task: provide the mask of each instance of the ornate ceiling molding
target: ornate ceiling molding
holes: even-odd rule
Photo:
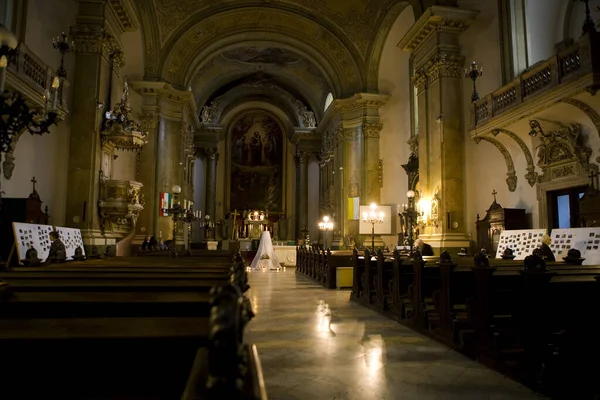
[[[139,21],[138,21],[134,5],[132,0],[108,0],[109,7],[115,16],[117,21],[119,25],[119,29],[123,32],[132,32],[136,30],[139,26]]]
[[[514,163],[510,154],[506,147],[501,143],[497,140],[489,137],[482,136],[473,138],[473,139],[477,145],[482,141],[488,142],[492,144],[500,151],[504,158],[506,163],[507,169],[507,176],[506,181],[508,188],[510,192],[515,192],[517,184],[518,179],[515,170]]]
[[[583,112],[591,121],[596,129],[597,132],[600,136],[600,115],[590,106],[584,102],[576,99],[571,98],[567,98],[562,100],[563,103],[569,104],[577,108]]]
[[[521,149],[525,157],[527,165],[526,169],[527,173],[525,177],[531,187],[535,186],[539,174],[535,171],[535,167],[531,153],[525,142],[516,134],[510,130],[502,129],[494,129],[491,133],[495,136],[501,133],[505,134],[515,141]]]
[[[470,26],[480,12],[477,11],[461,9],[454,7],[436,6],[432,6],[425,11],[398,44],[403,51],[412,52],[416,50],[432,36],[437,32],[442,32],[460,34]]]
[[[363,86],[362,77],[362,70],[350,51],[346,47],[333,33],[316,22],[292,12],[281,10],[249,7],[251,8],[240,8],[220,13],[202,20],[182,34],[173,45],[164,49],[164,57],[160,70],[166,79],[178,85],[186,85],[185,79],[189,72],[189,67],[203,49],[218,39],[239,33],[247,33],[252,32],[253,36],[259,36],[271,37],[275,32],[296,40],[305,42],[309,41],[316,52],[324,55],[326,60],[333,68],[342,88],[346,92],[353,92],[360,91]]]
[[[240,65],[225,71],[223,65],[215,63],[208,62],[197,74],[198,79],[191,85],[192,89],[197,95],[197,104],[205,104],[219,89],[228,84],[248,76],[250,72],[255,70],[249,70],[248,66]],[[292,88],[298,93],[311,109],[318,111],[323,109],[317,105],[322,104],[322,99],[326,93],[324,90],[318,91],[314,85],[310,86],[300,77],[290,73],[286,73],[284,68],[279,70],[273,70],[273,73],[268,73],[280,84]],[[322,111],[316,116],[322,116]]]

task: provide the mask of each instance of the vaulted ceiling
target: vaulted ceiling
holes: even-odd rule
[[[292,93],[319,116],[327,93],[332,92],[335,97],[345,97],[361,91],[377,91],[377,77],[380,54],[389,29],[402,10],[410,3],[418,16],[429,0],[400,1],[396,0],[137,0],[145,44],[145,77],[150,80],[165,80],[181,88],[192,88],[200,107],[231,87],[232,82],[255,81],[257,76]]]

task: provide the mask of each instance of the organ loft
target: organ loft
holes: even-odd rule
[[[595,399],[600,393],[594,361],[600,353],[596,332],[600,322],[600,207],[598,181],[600,158],[600,33],[600,0],[176,0],[0,0],[0,347],[3,394],[12,399],[56,396],[81,399],[354,398],[533,398],[537,397]]]

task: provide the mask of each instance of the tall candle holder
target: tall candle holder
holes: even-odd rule
[[[372,244],[372,251],[375,251],[375,234],[374,232],[376,224],[384,223],[384,213],[382,212],[377,213],[377,206],[374,202],[370,205],[371,211],[369,212],[363,212],[363,223],[370,223],[372,226],[371,240]]]
[[[323,232],[324,236],[325,245],[325,249],[326,251],[327,247],[328,232],[333,230],[333,222],[331,221],[330,220],[328,216],[324,216],[326,217],[323,217],[323,221],[318,224],[319,228],[319,230]]]
[[[406,230],[405,241],[409,248],[411,257],[414,253],[414,244],[416,239],[414,234],[414,230],[418,223],[418,219],[423,214],[416,210],[415,198],[416,194],[412,189],[407,192],[408,204],[403,206],[403,211],[398,213],[399,215],[405,223],[403,224]]]
[[[474,103],[478,101],[479,97],[476,87],[476,83],[477,79],[483,75],[483,69],[477,65],[477,64],[474,60],[470,67],[465,69],[465,77],[472,80],[473,84],[473,92],[470,100]]]

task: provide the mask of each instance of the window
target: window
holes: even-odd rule
[[[579,200],[583,195],[585,193],[586,187],[577,187],[579,188],[574,188],[550,192],[548,192],[549,210],[549,222],[548,226],[552,229],[557,229],[574,228],[579,227]]]
[[[333,95],[332,93],[329,93],[326,98],[325,103],[324,111],[326,111],[329,107],[333,101],[334,100]]]

